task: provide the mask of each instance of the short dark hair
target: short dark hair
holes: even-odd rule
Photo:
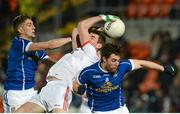
[[[102,58],[102,57],[109,58],[111,54],[119,55],[120,57],[120,46],[114,45],[116,44],[107,43],[102,47],[101,52],[101,60]]]
[[[32,18],[26,15],[19,15],[15,17],[12,22],[14,31],[17,32],[19,25],[23,23],[24,21],[28,19],[32,19]]]

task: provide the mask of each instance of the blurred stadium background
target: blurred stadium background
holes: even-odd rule
[[[172,64],[176,66],[177,71],[180,69],[180,0],[0,0],[0,112],[3,112],[2,103],[3,82],[6,77],[7,59],[7,55],[10,44],[10,41],[13,37],[11,22],[13,17],[19,14],[27,14],[33,17],[36,22],[37,36],[36,41],[45,41],[52,38],[71,35],[71,31],[76,25],[78,21],[87,17],[102,14],[111,14],[120,16],[126,26],[126,32],[123,37],[112,42],[122,45],[123,57],[130,58],[153,60],[162,64]],[[163,73],[152,70],[142,69],[128,74],[124,81],[123,87],[124,89],[128,107],[131,113],[154,112],[161,112],[165,113],[172,112],[180,112],[180,73],[178,72],[174,78]],[[36,87],[39,91],[46,83],[45,79],[49,66],[45,66],[40,63],[36,78]],[[47,52],[56,59],[60,58],[67,52],[71,51],[71,43],[60,48]],[[70,112],[78,112],[82,101],[79,97],[73,95],[73,100],[70,108]]]

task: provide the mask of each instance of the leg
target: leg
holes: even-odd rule
[[[21,106],[28,101],[29,101],[30,98],[37,93],[33,88],[30,88],[30,89],[23,91],[12,90],[8,91],[9,90],[4,90],[3,95],[3,103],[4,113],[12,113]]]
[[[67,85],[67,84],[62,81],[51,81],[45,86],[47,87],[43,89],[40,91],[44,94],[42,95],[44,99],[48,105],[47,111],[52,111],[54,113],[64,113],[68,112],[68,108],[71,100],[72,99],[71,92],[70,88]]]
[[[58,96],[59,97],[55,99],[59,101],[63,101],[62,104],[63,102],[62,106],[64,107],[54,107],[52,111],[54,113],[67,113],[69,105],[71,100],[70,101],[71,97],[71,93],[69,92],[71,92],[69,88],[70,87],[65,88],[63,88],[60,86],[62,90],[64,89],[64,92],[61,93],[63,94],[61,98]],[[61,104],[60,102],[59,106]]]
[[[44,109],[37,104],[30,102],[28,102],[24,104],[19,108],[14,112],[16,113],[41,113],[45,111]]]

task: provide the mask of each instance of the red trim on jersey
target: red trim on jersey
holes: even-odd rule
[[[67,113],[69,105],[68,104],[68,97],[70,90],[70,89],[71,88],[67,87],[65,94],[63,106],[63,111],[64,109]]]
[[[82,44],[82,47],[89,43],[90,43],[90,41],[86,41],[86,42]]]

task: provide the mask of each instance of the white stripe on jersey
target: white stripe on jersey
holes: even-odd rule
[[[131,70],[134,70],[135,66],[133,61],[130,59],[128,60],[131,62],[132,68]]]
[[[22,52],[23,54],[21,62],[22,67],[23,79],[23,86],[22,90],[25,90],[25,75],[24,64],[23,59],[24,61],[24,50],[25,44],[23,39],[22,42],[23,43]]]
[[[33,43],[31,42],[29,42],[26,46],[25,51],[27,52],[29,50],[29,46]]]

